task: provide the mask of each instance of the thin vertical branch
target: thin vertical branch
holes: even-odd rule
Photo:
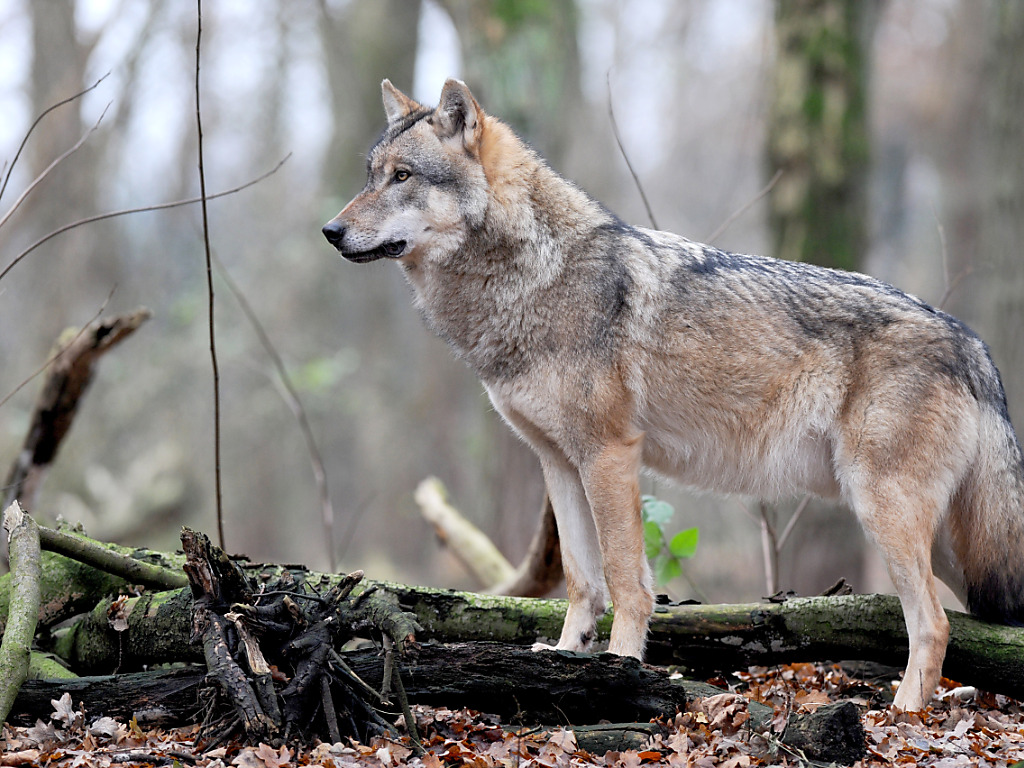
[[[608,95],[608,110],[611,126],[615,140],[635,183],[641,197],[653,229],[659,229],[651,207],[637,173],[634,169],[623,144],[616,121],[612,102],[610,80],[610,73],[606,73],[606,80]]]
[[[297,420],[309,453],[321,507],[321,514],[330,571],[335,573],[337,558],[334,545],[334,511],[329,492],[325,467],[308,418],[307,413],[282,359],[253,308],[243,292],[220,261],[216,259],[216,264],[220,271],[221,277],[235,298],[269,357],[276,371],[283,390],[282,394],[289,408]]]
[[[778,590],[778,555],[779,551],[774,522],[769,516],[769,506],[762,500],[759,504],[759,513],[765,574],[766,595],[774,595]]]
[[[197,0],[197,25],[196,48],[195,83],[196,117],[198,144],[198,164],[207,283],[208,300],[209,344],[213,377],[214,403],[214,431],[216,512],[219,547],[226,550],[224,530],[222,496],[219,373],[215,336],[213,275],[204,167],[202,122],[200,100],[200,73],[202,22],[202,0]]]

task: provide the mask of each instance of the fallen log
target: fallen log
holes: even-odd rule
[[[651,624],[647,660],[653,664],[676,665],[704,672],[801,661],[859,659],[901,667],[906,664],[907,638],[901,608],[895,596],[852,595],[816,598],[798,598],[779,603],[659,606]],[[461,642],[487,640],[524,645],[558,636],[567,602],[485,595],[365,580],[356,591],[372,587],[392,593],[402,608],[414,614],[423,630],[416,635],[419,641]],[[73,667],[89,674],[138,669],[144,665],[194,658],[187,645],[190,627],[188,592],[163,592],[126,599],[127,629],[117,633],[108,622],[109,601],[103,602],[61,642],[60,654]],[[943,672],[948,678],[1024,700],[1024,630],[987,623],[956,611],[947,611],[952,632]],[[338,577],[292,570],[294,577],[328,588]],[[612,616],[606,615],[599,621],[599,637],[607,638]]]
[[[895,596],[848,595],[732,605],[659,605],[652,620],[647,655],[649,663],[679,665],[702,672],[799,661],[861,659],[901,667],[906,663],[907,639],[901,608]],[[108,619],[113,599],[94,600],[95,608],[59,640],[59,654],[83,674],[138,670],[145,665],[196,659],[188,645],[190,598],[186,590],[150,593],[124,600],[121,609],[128,624],[117,631]],[[354,591],[373,588],[392,594],[404,610],[414,613],[422,629],[416,639],[449,642],[491,640],[515,645],[558,637],[566,607],[566,601],[497,596],[366,580]],[[1024,700],[1024,629],[986,623],[957,611],[947,611],[952,630],[943,672],[948,678]],[[83,611],[89,595],[106,594],[119,583],[96,585],[104,574],[63,557],[44,553],[44,559],[63,563],[58,577],[47,579],[45,561],[41,615],[55,606],[65,606],[55,614],[65,618],[71,607]],[[241,562],[247,572],[262,583],[287,571],[294,579],[328,588],[340,577],[302,570]],[[4,604],[10,589],[10,573],[0,577],[0,608]],[[611,623],[610,613],[598,622],[598,638],[607,638]],[[181,561],[180,556],[166,556],[164,566]]]
[[[690,700],[724,695],[724,691],[705,684],[670,678],[667,672],[621,657],[549,651],[536,653],[524,648],[494,643],[421,644],[399,666],[410,703],[473,709],[497,715],[509,726],[571,727],[581,747],[598,754],[614,749],[638,749],[651,735],[664,732],[664,726],[650,720],[668,720]],[[200,708],[200,690],[209,684],[205,667],[194,666],[178,669],[64,681],[27,681],[12,712],[18,722],[28,723],[47,718],[52,710],[51,700],[68,691],[76,705],[82,704],[91,717],[105,715],[166,727],[194,721]],[[778,735],[783,744],[803,751],[811,759],[851,763],[863,753],[864,735],[855,706],[847,703],[822,707],[812,714],[791,714],[785,733]],[[374,648],[342,653],[347,666],[363,680],[379,689],[386,674],[384,657]],[[747,701],[753,731],[770,731],[773,713],[770,707]],[[597,724],[610,718],[621,722]]]

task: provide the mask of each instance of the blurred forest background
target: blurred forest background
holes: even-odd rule
[[[371,576],[447,586],[473,585],[420,518],[412,493],[426,475],[441,477],[458,506],[517,563],[536,525],[544,490],[536,462],[497,419],[476,380],[421,325],[396,267],[342,263],[319,230],[364,184],[364,153],[384,124],[378,84],[384,76],[425,103],[434,103],[447,75],[466,80],[486,110],[507,120],[561,171],[632,223],[649,225],[648,215],[613,136],[609,104],[659,226],[731,250],[837,263],[871,273],[963,317],[992,345],[1018,426],[1024,419],[1024,1],[990,0],[215,0],[204,4],[202,94],[207,189],[212,193],[249,181],[291,154],[281,170],[250,189],[209,203],[213,253],[251,302],[299,389],[321,449],[337,518],[333,542],[325,542],[310,459],[270,360],[222,278],[216,282],[227,547],[254,557],[326,568],[331,545],[343,569],[364,568]],[[63,328],[88,322],[116,286],[107,314],[147,305],[156,317],[105,359],[34,513],[81,522],[96,537],[173,548],[181,523],[214,533],[212,392],[200,210],[194,206],[119,218],[72,230],[34,251],[0,282],[0,398],[40,367]],[[40,236],[90,214],[195,196],[198,192],[194,89],[196,3],[137,0],[3,0],[0,4],[0,164],[10,164],[27,129],[40,111],[107,76],[95,90],[49,115],[32,136],[0,207],[0,217],[43,169],[107,113],[82,148],[53,171],[0,230],[0,270]],[[674,527],[700,526],[702,541],[687,573],[705,598],[717,601],[755,600],[766,591],[756,501],[693,496],[653,479],[644,488],[675,504]],[[851,519],[816,506],[806,513],[781,552],[778,586],[816,593],[844,575],[858,591],[888,589],[884,573]],[[34,381],[0,408],[0,463],[15,459],[39,385]],[[668,586],[677,597],[693,596],[683,580]],[[793,504],[769,511],[784,524]]]

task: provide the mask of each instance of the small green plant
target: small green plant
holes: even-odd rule
[[[675,511],[671,504],[650,495],[644,495],[642,499],[642,514],[646,555],[652,562],[655,581],[658,586],[663,586],[673,579],[683,575],[681,560],[693,557],[695,553],[699,536],[699,528],[693,527],[680,531],[667,540],[665,528],[672,518]]]

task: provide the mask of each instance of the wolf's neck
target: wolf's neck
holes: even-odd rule
[[[562,294],[558,282],[576,254],[584,251],[578,245],[613,217],[591,198],[552,170],[505,126],[494,120],[487,127],[480,157],[488,180],[488,205],[482,226],[470,231],[460,249],[444,261],[422,264],[418,275],[407,274],[415,288],[416,302],[432,328],[486,381],[513,375],[530,365],[525,352],[549,347]]]
[[[496,119],[488,117],[485,121],[480,157],[489,188],[489,201],[482,233],[488,242],[507,242],[517,256],[529,263],[538,261],[538,255],[552,244],[560,247],[560,256],[569,256],[571,243],[587,236],[595,225],[610,217],[606,210],[576,186],[555,172],[507,126]]]

